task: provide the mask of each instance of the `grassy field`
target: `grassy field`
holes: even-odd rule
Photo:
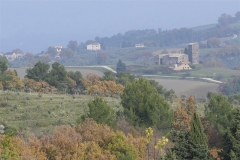
[[[0,91],[0,124],[3,124],[9,132],[13,131],[16,132],[21,133],[27,136],[31,136],[33,134],[39,136],[51,134],[55,127],[63,125],[69,125],[73,126],[77,124],[77,120],[84,114],[88,113],[88,102],[94,98],[93,96],[85,95],[74,95],[74,98],[72,95],[58,94],[42,94],[41,96],[37,93],[9,92],[11,91]],[[123,109],[120,103],[122,99],[118,98],[104,97],[105,101],[116,111],[122,111]],[[197,103],[198,112],[202,115],[204,115],[204,103]],[[171,109],[175,110],[178,105],[180,104],[176,101],[172,103],[169,102]],[[170,80],[168,85],[175,82],[171,81]],[[162,80],[157,80],[160,82]]]
[[[198,98],[206,97],[207,93],[210,92],[217,92],[217,89],[219,85],[214,83],[203,82],[187,80],[173,79],[161,79],[151,78],[153,79],[163,86],[164,88],[169,89],[167,90],[173,89],[177,95],[178,96],[184,95],[188,96],[193,95],[197,97]]]
[[[199,49],[199,56],[204,56],[210,53],[214,53],[219,54],[219,52],[220,48],[201,48],[203,49]]]
[[[103,74],[102,70],[101,72],[100,69],[89,68],[79,67],[65,67],[67,71],[75,71],[73,72],[78,71],[80,71],[83,76],[85,76],[90,73],[96,74],[100,76],[104,75]],[[18,75],[22,80],[26,74],[26,69],[28,68],[10,68],[8,69],[15,70],[16,70],[18,74]]]
[[[184,50],[184,48],[167,48],[165,49],[160,49],[156,51],[153,52],[154,57],[156,55],[158,55],[162,53],[162,52],[166,50],[168,53],[175,52],[179,53],[181,50],[183,54]],[[187,45],[186,46],[187,48]]]
[[[240,76],[240,71],[236,70],[232,70],[224,68],[201,68],[203,69],[195,70],[190,71],[191,76],[196,77],[213,77],[217,75],[221,75],[223,76],[223,80],[227,81],[227,79],[231,78],[233,76]]]
[[[92,74],[96,74],[100,76],[104,75],[103,74],[103,72],[107,71],[106,70],[101,68],[89,68],[75,67],[65,67],[67,71],[74,71],[72,72],[80,71],[83,76],[85,76],[90,73]]]
[[[62,125],[75,125],[78,118],[85,113],[89,112],[88,111],[87,103],[94,98],[93,96],[81,95],[73,95],[48,94],[44,94],[40,95],[37,93],[9,92],[11,91],[0,91],[0,124],[4,124],[8,127],[12,128],[16,130],[26,132],[30,132],[34,133],[39,136],[47,133],[52,131],[55,126]],[[113,107],[116,111],[122,109],[120,103],[120,99],[114,98],[105,97],[105,99],[109,105]]]
[[[210,25],[206,25],[190,28],[194,31],[199,31],[213,28],[217,25],[215,24],[208,24]]]
[[[184,74],[188,73],[189,74],[188,77],[205,78],[211,78],[225,82],[229,79],[234,76],[240,76],[240,71],[236,70],[232,70],[224,68],[202,68],[200,69],[187,71],[176,72],[171,75],[172,76],[184,77]],[[220,79],[217,77],[221,77]]]

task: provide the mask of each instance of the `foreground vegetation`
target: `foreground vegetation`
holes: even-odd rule
[[[206,96],[198,100],[193,96],[185,96],[177,97],[174,91],[165,89],[154,80],[150,80],[140,77],[136,80],[135,75],[128,73],[125,64],[119,60],[116,68],[117,74],[107,71],[100,77],[94,74],[89,74],[83,77],[79,71],[74,72],[68,71],[58,62],[53,63],[51,69],[48,64],[40,62],[36,63],[33,68],[27,69],[27,74],[21,81],[16,72],[8,69],[6,61],[0,59],[0,80],[2,89],[0,93],[0,130],[1,134],[0,149],[1,158],[6,159],[112,159],[126,160],[145,159],[164,159],[168,160],[177,159],[211,159],[215,158],[234,159],[240,159],[239,134],[240,112],[239,108],[240,100],[239,92],[240,86],[240,77],[236,76],[219,86],[219,90],[222,94],[213,93],[209,92]]]
[[[31,132],[39,136],[45,134],[52,131],[56,126],[63,125],[76,125],[79,118],[83,115],[88,113],[88,102],[94,98],[93,96],[85,95],[50,94],[34,93],[17,92],[7,91],[1,91],[0,94],[0,118],[1,124],[4,124],[6,127],[6,133],[10,133],[12,131],[16,132],[17,131]],[[114,98],[107,98],[106,96],[105,100],[115,111],[122,110],[120,103],[120,99]]]

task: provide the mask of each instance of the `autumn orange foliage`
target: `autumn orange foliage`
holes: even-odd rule
[[[32,136],[28,138],[13,137],[0,134],[0,156],[5,155],[6,159],[27,160],[37,159],[40,160],[55,159],[53,160],[71,159],[86,160],[84,159],[95,160],[115,160],[119,159],[123,155],[130,154],[133,159],[144,159],[144,152],[146,148],[144,138],[135,138],[130,134],[126,136],[120,131],[114,131],[106,125],[97,124],[96,122],[91,119],[86,119],[85,122],[75,127],[65,126],[56,127],[51,136],[46,135],[40,138]]]
[[[210,149],[209,152],[212,157],[217,160],[221,160],[221,156],[220,158],[219,153],[223,150],[219,149]]]
[[[56,89],[56,88],[47,83],[48,82],[43,81],[39,81],[39,82],[32,79],[25,78],[22,80],[24,85],[25,90],[27,90],[31,89],[32,91],[39,92],[51,92]]]
[[[118,84],[114,81],[100,81],[100,77],[97,75],[93,74],[89,74],[83,79],[83,83],[85,87],[92,96],[95,91],[99,91],[102,96],[106,96],[104,95],[108,92],[111,94],[109,95],[113,97],[118,93],[122,93],[124,89],[124,87],[120,84]]]
[[[5,75],[9,77],[10,77],[10,79],[5,81],[1,82],[2,87],[4,87],[4,89],[13,89],[13,88],[17,90],[21,90],[22,86],[23,88],[23,83],[20,79],[15,72],[16,71],[10,70],[8,70],[4,72]]]
[[[174,110],[174,115],[175,119],[173,123],[173,127],[177,130],[181,130],[181,129],[189,131],[190,130],[191,122],[191,118],[194,112],[195,114],[196,110],[196,100],[194,96],[191,96],[186,99],[186,105],[183,101],[179,100],[180,106],[179,105],[175,111]]]
[[[1,135],[0,133],[0,155],[2,156],[4,155],[6,159],[19,160],[17,159],[25,160],[36,159],[43,160],[47,160],[46,154],[45,153],[41,151],[42,144],[38,138],[33,137],[28,141],[30,142],[26,142],[22,139],[18,137],[9,137],[6,135]]]

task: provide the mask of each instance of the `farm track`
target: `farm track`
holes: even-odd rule
[[[116,71],[111,68],[107,66],[66,66],[69,68],[84,67],[83,68],[87,67],[85,68],[103,68],[108,70],[114,73],[118,73]]]

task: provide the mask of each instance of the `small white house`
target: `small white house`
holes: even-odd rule
[[[3,55],[7,58],[8,61],[13,61],[17,59],[20,59],[25,56],[25,55],[21,53],[9,52]]]
[[[92,43],[88,45],[87,46],[87,50],[101,50],[101,47],[99,43]]]
[[[143,44],[135,44],[135,47],[138,48],[144,48],[146,46]]]
[[[58,53],[61,52],[61,51],[63,47],[61,45],[58,45],[54,46],[54,47]]]
[[[191,70],[192,69],[189,65],[189,63],[184,62],[186,63],[182,62],[178,64],[174,64],[173,67],[169,67],[176,71],[185,70]]]
[[[56,59],[60,59],[61,58],[60,53],[57,53],[55,56]]]

